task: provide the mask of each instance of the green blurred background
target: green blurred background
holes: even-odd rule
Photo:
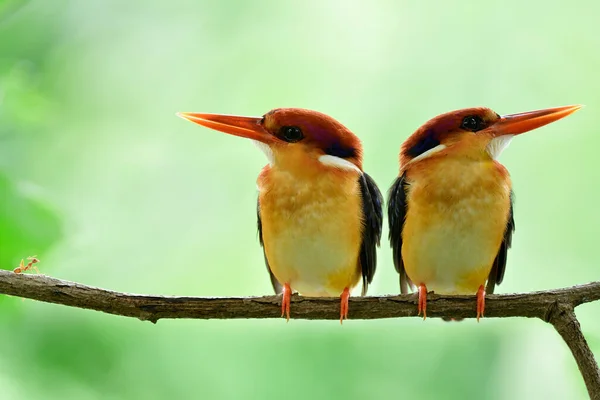
[[[515,213],[517,229],[505,279],[498,292],[532,291],[567,286],[599,279],[600,175],[598,114],[600,109],[600,3],[596,1],[561,1],[421,2],[280,1],[248,2],[234,1],[0,0],[0,268],[14,269],[22,257],[37,254],[44,274],[120,291],[169,295],[246,296],[272,293],[255,228],[256,176],[267,160],[249,142],[201,128],[174,116],[178,110],[257,115],[279,106],[309,107],[332,115],[359,135],[365,144],[365,168],[386,191],[396,174],[399,144],[426,119],[453,109],[485,104],[502,114],[582,102],[586,107],[573,116],[516,139],[501,158],[512,174],[517,199]],[[433,399],[585,399],[586,390],[569,351],[551,327],[537,320],[513,319],[445,323],[435,319],[349,321],[342,326],[334,321],[160,321],[157,325],[109,315],[0,296],[0,399],[257,399],[406,398]],[[386,240],[379,253],[381,261],[370,294],[398,293],[398,284]],[[600,357],[600,302],[576,309],[595,356]]]

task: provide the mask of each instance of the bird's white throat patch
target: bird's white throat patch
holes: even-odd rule
[[[446,146],[442,144],[439,145],[426,151],[410,160],[409,162],[415,162],[422,159],[426,158],[432,155],[433,154],[443,150],[447,147]]]
[[[330,155],[321,155],[318,159],[322,164],[345,170],[353,170],[357,171],[361,173],[360,169],[356,165],[349,161],[339,157]]]
[[[262,142],[256,140],[252,140],[252,141],[266,156],[270,164],[273,165],[274,161],[274,158],[273,153],[270,147],[266,144]]]
[[[503,135],[492,139],[487,146],[486,149],[489,155],[496,161],[500,155],[503,151],[503,150],[507,148],[511,141],[514,135]]]

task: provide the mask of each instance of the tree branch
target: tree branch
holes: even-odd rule
[[[271,296],[236,298],[215,298],[151,296],[122,293],[87,286],[42,275],[26,275],[0,270],[0,293],[52,303],[98,311],[155,322],[164,318],[227,319],[260,319],[281,317],[280,296]],[[486,299],[485,318],[519,317],[539,318],[553,325],[572,351],[585,381],[591,399],[600,399],[600,371],[591,351],[581,331],[573,309],[580,304],[600,300],[600,281],[561,289],[517,294],[487,295]],[[349,314],[350,319],[379,319],[417,316],[416,295],[411,295],[374,297],[354,297],[350,299]],[[473,318],[476,314],[476,304],[474,296],[443,296],[430,293],[428,297],[427,310],[428,317]],[[294,295],[292,299],[291,316],[297,319],[339,319],[339,298],[308,298]]]
[[[133,317],[154,322],[166,318],[221,319],[257,319],[281,317],[280,296],[271,296],[236,298],[211,298],[138,295],[111,291],[62,280],[39,274],[26,275],[0,270],[0,294],[4,294],[74,307],[89,309],[122,316]],[[487,295],[486,300],[485,318],[512,317],[535,317],[548,321],[557,304],[565,304],[574,307],[584,303],[600,300],[600,281],[568,288],[519,294]],[[375,319],[417,316],[416,294],[374,297],[351,297],[350,302],[350,319]],[[476,313],[476,303],[473,296],[443,296],[430,293],[428,297],[427,312],[428,317],[473,318]],[[297,319],[339,319],[339,298],[310,298],[294,295],[292,299],[291,316]]]
[[[597,363],[582,332],[572,306],[564,303],[557,303],[548,316],[548,322],[551,323],[569,347],[575,359],[586,384],[590,398],[596,400],[600,399],[600,371]]]

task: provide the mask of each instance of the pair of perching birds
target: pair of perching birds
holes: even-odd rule
[[[426,317],[426,298],[428,290],[441,294],[477,294],[477,319],[483,316],[486,292],[493,293],[495,285],[502,282],[514,227],[511,182],[506,168],[496,160],[514,136],[558,120],[578,110],[581,106],[575,105],[501,116],[488,108],[469,108],[442,114],[425,123],[402,144],[399,158],[400,166],[399,175],[389,191],[388,206],[389,237],[402,295],[417,286],[418,290],[418,313]],[[358,137],[336,120],[322,113],[298,108],[273,109],[262,117],[248,117],[195,113],[179,113],[181,117],[209,128],[254,140],[270,161],[258,176],[258,232],[274,291],[282,294],[282,314],[289,318],[292,289],[305,296],[341,296],[340,322],[347,317],[350,291],[362,279],[362,295],[366,293],[376,270],[376,248],[380,242],[383,221],[382,196],[373,179],[362,170],[363,149]]]

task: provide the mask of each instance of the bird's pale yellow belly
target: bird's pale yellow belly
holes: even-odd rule
[[[362,208],[358,180],[357,176],[335,176],[336,180],[326,176],[316,179],[305,180],[292,178],[285,172],[270,171],[268,178],[259,183],[264,246],[268,262],[273,273],[280,283],[289,283],[292,289],[306,296],[339,296],[346,287],[351,288],[357,284],[360,278],[359,254],[362,235]]]
[[[502,241],[507,221],[510,204],[510,181],[503,168],[492,161],[459,161],[447,160],[435,166],[431,165],[426,169],[417,169],[409,179],[408,209],[403,232],[402,254],[407,275],[417,285],[424,283],[429,290],[442,294],[472,294],[485,284]]]

